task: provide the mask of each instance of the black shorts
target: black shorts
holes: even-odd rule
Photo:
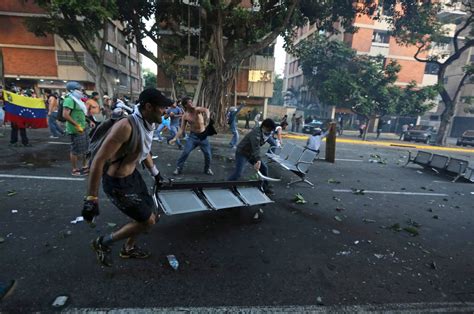
[[[114,205],[127,216],[138,222],[144,222],[148,220],[153,212],[155,207],[152,197],[148,194],[148,189],[144,181],[137,169],[130,176],[122,178],[111,177],[105,173],[102,180],[103,190]]]

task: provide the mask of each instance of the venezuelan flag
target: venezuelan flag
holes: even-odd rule
[[[11,92],[3,91],[3,95],[5,115],[5,121],[16,123],[19,128],[47,128],[47,112],[45,102],[41,99],[22,96]]]

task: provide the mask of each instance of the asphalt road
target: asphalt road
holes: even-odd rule
[[[455,305],[472,312],[474,308],[474,184],[465,182],[451,183],[449,178],[436,175],[417,166],[402,167],[408,151],[398,148],[369,146],[343,143],[338,145],[336,163],[332,164],[319,160],[311,167],[308,179],[317,184],[315,189],[302,185],[287,188],[285,183],[297,177],[275,165],[270,165],[270,176],[283,178],[283,182],[274,184],[274,204],[263,207],[265,217],[258,223],[252,219],[254,209],[246,209],[163,217],[150,233],[140,238],[141,245],[154,253],[149,260],[122,260],[118,256],[121,244],[114,244],[114,267],[104,268],[98,265],[88,242],[100,233],[112,231],[109,223],[120,225],[128,220],[101,194],[101,213],[97,228],[92,229],[83,223],[70,224],[80,214],[86,181],[13,178],[2,175],[71,178],[66,138],[50,143],[45,131],[31,131],[33,148],[6,148],[7,138],[0,138],[0,235],[0,280],[16,279],[18,284],[12,295],[0,302],[0,311],[21,312],[36,310],[49,311],[54,299],[60,295],[70,296],[66,309],[197,307],[213,308],[221,306],[247,307],[262,306],[273,308],[320,305],[336,311],[344,306],[367,305],[388,309],[404,304],[416,303],[424,309],[435,303],[451,312]],[[232,169],[232,152],[221,138],[214,138],[213,143],[215,181],[225,179]],[[170,176],[180,151],[165,144],[155,144],[154,150],[158,155],[157,164],[164,173]],[[210,178],[202,174],[202,153],[194,151],[182,175],[176,180],[187,181]],[[167,254],[174,254],[180,263],[179,271],[172,271],[166,260]],[[387,164],[369,163],[370,154],[379,154]],[[413,236],[402,228],[418,225],[419,235]],[[301,193],[306,201],[305,205],[293,202],[296,193]],[[448,153],[463,156],[472,160],[472,153]],[[350,189],[365,189],[362,195],[355,195]],[[400,225],[401,231],[392,230],[395,224]],[[250,166],[246,175],[251,175]]]

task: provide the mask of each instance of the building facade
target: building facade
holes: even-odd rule
[[[416,46],[407,46],[399,45],[393,37],[389,35],[389,24],[380,20],[375,20],[366,14],[355,17],[353,25],[359,29],[355,34],[346,33],[335,36],[334,38],[345,42],[359,54],[375,56],[380,55],[384,56],[387,61],[395,60],[402,66],[395,85],[406,86],[409,82],[414,81],[420,86],[429,86],[437,83],[437,67],[431,63],[418,62],[414,57],[417,50]],[[357,119],[347,108],[333,108],[324,105],[324,100],[317,99],[306,84],[304,76],[295,57],[287,54],[285,66],[284,84],[285,104],[291,106],[295,106],[319,118],[335,118],[339,115],[346,115],[354,123]],[[403,123],[412,122],[439,126],[439,116],[443,109],[442,102],[425,115],[417,118],[405,119],[396,116],[384,118],[394,123],[386,124],[384,128],[388,131],[397,132]],[[446,75],[449,90],[455,89],[459,81],[463,66],[474,60],[472,49],[463,54],[456,64],[450,67]],[[450,29],[450,36],[452,37],[456,28],[454,22],[460,15],[465,14],[457,7],[446,6],[440,14],[440,18],[452,20],[453,24],[449,25]],[[312,37],[317,31],[314,25],[307,25],[298,29],[294,40],[295,44]],[[457,117],[471,116],[469,105],[460,105],[457,110],[453,125],[453,131],[459,128],[459,121],[464,120]],[[452,51],[452,45],[435,45],[430,53],[421,53],[419,58],[425,58],[432,54],[441,54]],[[463,99],[467,99],[469,95],[473,95],[472,85],[467,85],[463,90]],[[384,10],[382,4],[378,9],[383,16]],[[373,129],[377,122],[373,121],[370,126]],[[453,136],[457,136],[457,130]]]
[[[86,72],[76,60],[73,53],[62,39],[54,35],[48,35],[44,37],[37,37],[26,28],[24,22],[27,17],[44,16],[43,10],[31,2],[25,2],[21,0],[2,0],[0,4],[0,47],[3,56],[4,78],[4,84],[8,86],[13,83],[17,86],[24,88],[31,88],[39,92],[43,89],[48,88],[58,92],[64,91],[66,82],[72,80],[80,82],[88,92],[95,90],[94,78]],[[127,44],[120,24],[114,21],[110,21],[108,27],[108,42],[106,46],[105,61],[105,72],[112,84],[108,87],[109,93],[113,93],[117,96],[122,95],[136,99],[142,87],[141,70],[141,58],[134,44]],[[90,56],[78,44],[74,44],[74,48],[85,64],[90,66],[94,64]]]

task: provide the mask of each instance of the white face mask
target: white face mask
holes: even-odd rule
[[[79,99],[81,99],[83,97],[83,93],[82,92],[78,90],[74,90],[71,94],[75,97]]]

